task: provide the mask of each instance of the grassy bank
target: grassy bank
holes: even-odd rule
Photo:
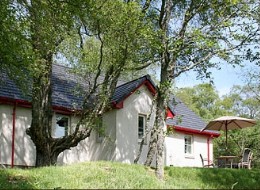
[[[29,169],[6,169],[0,170],[0,188],[5,189],[12,189],[16,188],[23,189],[35,189],[72,188],[77,189],[82,188],[86,189],[91,188],[114,188],[129,188],[133,189],[148,188],[153,188],[200,189],[231,189],[233,185],[233,189],[256,189],[260,189],[260,170],[249,170],[243,169],[239,170],[235,169],[225,169],[189,168],[183,168],[165,167],[165,181],[158,181],[154,175],[153,170],[144,167],[140,165],[132,165],[110,162],[89,162],[65,166],[50,167]]]

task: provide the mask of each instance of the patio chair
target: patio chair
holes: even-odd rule
[[[238,168],[246,168],[251,169],[251,163],[253,155],[252,151],[250,150],[252,149],[246,148],[245,148],[243,152],[241,161],[242,162],[238,163]]]
[[[203,168],[208,167],[208,168],[211,167],[215,167],[214,163],[213,162],[209,160],[209,161],[208,163],[208,159],[204,158],[203,157],[201,153],[200,156],[202,163]]]

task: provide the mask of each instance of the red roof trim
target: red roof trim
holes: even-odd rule
[[[150,91],[154,97],[155,93],[156,95],[156,89],[153,85],[149,80],[146,80],[144,83]]]
[[[166,115],[166,119],[170,119],[174,118],[175,114],[170,110],[172,109],[167,108]]]
[[[114,102],[112,102],[112,106],[117,109],[119,109],[123,108],[123,101],[122,101],[118,103],[117,104],[114,100]]]
[[[0,97],[0,104],[7,104],[14,105],[12,104],[16,103],[16,105],[27,108],[31,108],[31,103],[27,101],[23,100],[8,98],[4,97]]]
[[[215,137],[219,137],[221,135],[218,133],[210,132],[206,131],[202,131],[194,129],[187,128],[178,126],[172,126],[175,130],[176,131],[182,132],[184,133],[197,134],[202,135]],[[168,127],[170,127],[169,125]]]
[[[16,104],[18,106],[26,108],[31,108],[32,106],[30,102],[23,100],[8,98],[4,97],[0,97],[0,104],[6,104],[11,105]],[[71,115],[71,114],[75,113],[81,110],[72,110],[64,107],[58,106],[53,106],[53,110],[58,113],[63,114]]]
[[[148,80],[147,79],[144,81],[131,92],[122,100],[119,102],[118,103],[114,102],[112,104],[114,108],[119,109],[123,108],[123,103],[128,97],[134,93],[143,85],[145,85],[152,94],[154,96],[156,94],[156,90],[152,83]]]
[[[65,114],[69,115],[73,114],[81,110],[72,110],[64,107],[58,106],[52,106],[54,111],[55,112],[60,114],[64,114],[67,115]]]

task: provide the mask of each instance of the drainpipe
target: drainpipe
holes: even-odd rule
[[[12,150],[11,154],[12,152],[11,157],[11,166],[13,169],[14,165],[14,160],[15,144],[15,132],[16,116],[16,106],[17,102],[14,103],[14,104],[12,116],[13,116],[12,123]]]
[[[208,165],[210,165],[210,136],[208,136],[207,141],[207,155]]]
[[[208,136],[207,141],[207,153],[208,165],[210,165],[210,139],[213,138],[213,135],[209,135],[211,136]]]

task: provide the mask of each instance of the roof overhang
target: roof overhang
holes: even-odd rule
[[[31,102],[25,100],[15,99],[3,97],[0,96],[0,104],[11,105],[17,104],[15,105],[18,106],[25,108],[31,108],[32,106]],[[74,110],[59,106],[53,105],[52,107],[54,112],[55,111],[57,113],[68,115],[74,114],[78,112],[80,112],[80,110]]]
[[[31,103],[25,100],[15,99],[5,97],[1,97],[0,95],[0,104],[4,104],[11,105],[15,104],[19,106],[27,108],[31,108]]]
[[[202,131],[195,129],[188,128],[180,126],[167,126],[169,127],[173,127],[175,131],[182,132],[182,133],[195,134],[207,136],[214,137],[219,137],[220,135],[221,134],[216,132],[216,133],[209,131]]]

